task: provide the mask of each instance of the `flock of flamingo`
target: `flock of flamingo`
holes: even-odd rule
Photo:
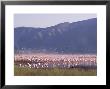
[[[57,68],[55,67],[60,68],[80,68],[93,69],[95,68],[96,70],[97,66],[96,55],[82,55],[78,54],[80,55],[64,54],[65,55],[59,54],[16,54],[14,60],[15,65],[16,65],[20,67],[25,67],[38,69],[36,68],[45,68],[43,69],[52,68]]]

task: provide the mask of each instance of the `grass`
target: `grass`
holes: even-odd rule
[[[97,70],[96,69],[92,70],[93,69],[88,70],[80,69],[72,69],[74,68],[66,69],[60,69],[56,68],[52,69],[35,69],[25,68],[21,68],[15,65],[14,68],[14,75],[17,76],[96,76],[97,74]]]

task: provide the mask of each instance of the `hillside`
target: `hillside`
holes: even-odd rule
[[[97,20],[96,18],[92,18],[94,19],[90,19],[76,22],[71,23],[67,22],[57,24],[57,25],[45,28],[41,28],[25,27],[20,27],[14,28],[14,44],[15,52],[17,52],[19,50],[30,50],[28,51],[35,50],[37,52],[48,52],[55,53],[53,52],[62,53],[96,53],[97,51]]]

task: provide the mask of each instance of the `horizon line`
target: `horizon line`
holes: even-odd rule
[[[14,27],[14,29],[17,28],[22,28],[20,27],[29,28],[39,28],[43,29],[55,26],[60,24],[67,23],[71,24],[72,23],[80,22],[93,19],[97,19],[97,17],[95,18],[91,18],[82,20],[70,22],[65,21],[67,22],[65,22],[57,23],[57,24],[45,27],[34,27],[28,26],[30,27],[26,26],[22,26]]]

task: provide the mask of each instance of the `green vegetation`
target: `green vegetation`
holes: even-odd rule
[[[14,69],[14,75],[17,76],[96,76],[97,74],[97,70],[91,70],[77,69],[69,68],[71,69],[60,69],[56,68],[52,69],[35,69],[25,68],[21,68],[17,66],[15,66]]]

